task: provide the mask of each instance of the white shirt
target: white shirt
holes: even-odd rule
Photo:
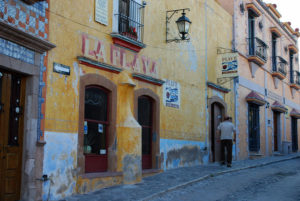
[[[221,140],[225,140],[227,139],[232,140],[233,138],[233,132],[235,132],[235,128],[232,122],[228,121],[223,121],[225,122],[220,123],[218,127],[217,126],[217,130],[220,130],[221,132]]]

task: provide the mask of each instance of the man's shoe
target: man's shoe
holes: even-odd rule
[[[225,162],[221,162],[220,164],[221,166],[225,165]]]
[[[231,164],[227,164],[227,167],[231,167],[232,165]]]

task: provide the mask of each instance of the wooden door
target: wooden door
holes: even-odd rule
[[[292,150],[293,152],[297,152],[298,150],[298,132],[297,119],[292,117],[291,119],[292,135]]]
[[[212,137],[211,143],[212,141],[212,148],[213,162],[217,162],[221,160],[221,142],[220,135],[217,134],[217,128],[222,121],[223,120],[222,109],[219,104],[216,103],[212,105],[212,117],[211,115],[212,123],[212,131],[211,135]]]
[[[138,121],[142,128],[142,169],[151,169],[152,167],[152,145],[153,121],[153,102],[151,98],[147,96],[140,96],[138,99]]]
[[[278,129],[279,131],[278,126],[278,113],[274,112],[273,115],[274,133],[273,131],[274,139],[274,151],[278,151]]]
[[[258,152],[260,149],[260,136],[259,117],[259,106],[255,104],[249,104],[248,119],[249,138],[249,151]]]
[[[20,189],[21,173],[22,155],[23,133],[23,115],[25,96],[25,79],[19,75],[2,72],[0,70],[0,90],[0,100],[1,104],[0,115],[0,157],[0,200],[7,201],[15,201],[20,199]]]

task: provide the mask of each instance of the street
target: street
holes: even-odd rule
[[[217,176],[194,184],[187,187],[176,189],[152,200],[159,201],[176,200],[180,201],[184,200],[211,201],[300,201],[300,159],[294,159],[270,165],[240,171]]]

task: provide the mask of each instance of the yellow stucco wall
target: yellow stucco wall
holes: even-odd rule
[[[167,145],[172,146],[167,140],[181,140],[186,142],[201,143],[205,146],[208,129],[206,124],[208,117],[206,106],[207,98],[218,94],[227,104],[228,114],[234,117],[233,84],[232,80],[222,86],[231,89],[230,93],[224,94],[209,89],[205,92],[206,80],[216,83],[220,75],[220,68],[218,60],[217,47],[231,49],[232,29],[232,16],[220,7],[215,1],[208,1],[205,9],[205,0],[197,0],[181,1],[167,0],[162,2],[155,0],[149,0],[145,9],[144,34],[144,42],[147,46],[137,54],[139,58],[143,55],[157,63],[157,78],[173,80],[180,84],[181,94],[180,93],[181,103],[179,109],[167,107],[163,105],[163,87],[132,79],[130,75],[131,69],[126,69],[129,73],[129,78],[133,80],[135,86],[130,93],[120,92],[120,74],[113,73],[79,64],[76,56],[83,56],[82,49],[83,34],[87,36],[90,42],[87,50],[95,50],[95,42],[99,40],[105,47],[106,60],[99,58],[99,61],[125,69],[121,66],[113,64],[110,60],[110,49],[113,42],[111,37],[113,18],[113,1],[108,1],[108,27],[94,21],[94,0],[78,0],[74,2],[57,0],[51,0],[50,5],[50,30],[49,41],[56,44],[56,48],[49,52],[48,60],[46,105],[45,122],[46,139],[52,138],[51,133],[72,136],[76,139],[79,132],[78,128],[79,120],[79,95],[80,77],[87,74],[96,74],[104,76],[118,86],[118,103],[123,103],[122,100],[128,100],[133,114],[133,90],[144,88],[150,89],[160,97],[160,139],[166,139],[162,147]],[[191,38],[190,42],[166,43],[165,39],[166,35],[166,11],[186,7],[191,9],[186,14],[192,22],[190,34]],[[122,171],[124,152],[139,156],[141,155],[138,149],[140,145],[136,143],[135,137],[128,145],[127,135],[139,131],[138,125],[132,130],[126,128],[119,128],[125,113],[119,112],[124,108],[119,104],[117,110],[117,167],[117,171]],[[62,193],[58,191],[53,196],[58,196],[91,191],[108,185],[98,185],[97,182],[103,182],[110,185],[120,183],[123,179],[119,177],[113,179],[109,178],[101,180],[91,180],[81,177],[76,181],[76,176],[72,175],[69,185],[76,183],[76,187]],[[67,76],[53,72],[53,62],[69,66],[71,70],[71,75]],[[44,171],[53,176],[60,168],[52,169],[46,161]],[[176,36],[177,29],[175,24],[170,24],[170,34]],[[77,166],[77,159],[73,157],[72,164],[69,168],[76,172]],[[130,60],[135,54],[131,51],[123,49]],[[172,23],[182,14],[177,12],[172,19]],[[73,151],[77,152],[77,144],[74,142]],[[207,58],[207,79],[205,71],[206,60]],[[47,154],[54,155],[49,147]],[[58,181],[54,181],[55,185],[59,186]],[[207,41],[207,50],[204,42]],[[133,145],[136,149],[130,149]],[[168,153],[165,153],[165,161]],[[89,57],[96,60],[93,56]]]

